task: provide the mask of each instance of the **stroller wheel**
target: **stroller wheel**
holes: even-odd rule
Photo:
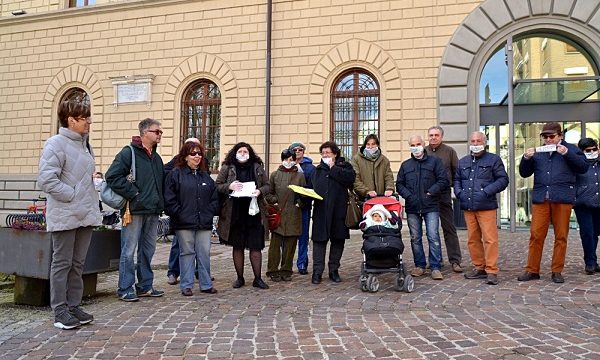
[[[361,275],[359,279],[359,285],[361,289],[363,292],[367,292],[368,291],[367,280],[366,276]]]
[[[404,279],[402,286],[402,291],[409,293],[413,292],[414,288],[414,281],[413,277],[409,274]]]
[[[396,278],[396,283],[394,287],[395,290],[398,291],[403,291],[403,288],[405,280],[405,276],[403,275],[399,275],[397,279]]]
[[[369,274],[367,280],[367,287],[370,292],[377,292],[379,288],[379,281],[377,277],[371,274]]]

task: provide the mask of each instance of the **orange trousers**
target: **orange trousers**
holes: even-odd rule
[[[564,267],[567,247],[567,239],[569,228],[569,222],[572,206],[571,204],[552,203],[547,201],[539,204],[532,204],[532,220],[530,230],[529,248],[527,265],[525,271],[533,273],[539,273],[544,244],[549,228],[549,224],[552,223],[554,230],[554,243],[552,259],[551,271],[561,273]]]
[[[471,211],[464,210],[464,215],[468,233],[468,246],[473,266],[478,270],[484,270],[488,273],[493,274],[497,274],[499,270],[497,264],[499,252],[498,235],[496,216],[496,208],[491,210]]]

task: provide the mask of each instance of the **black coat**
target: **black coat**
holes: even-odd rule
[[[447,173],[441,160],[438,157],[428,156],[426,152],[420,160],[415,158],[411,154],[411,158],[403,162],[397,175],[396,188],[397,192],[405,199],[405,211],[408,213],[420,213],[439,212],[440,194],[448,189],[449,183]]]
[[[312,175],[312,181],[313,189],[325,199],[314,201],[313,215],[312,240],[319,242],[324,242],[330,239],[349,239],[349,231],[345,224],[346,213],[348,198],[348,190],[352,188],[355,180],[355,173],[351,164],[342,157],[337,157],[335,164],[332,168],[322,162],[319,163]]]
[[[600,159],[595,160],[588,160],[589,166],[590,164],[588,171],[584,174],[578,174],[576,184],[576,194],[575,207],[581,207],[600,208]]]
[[[217,215],[218,209],[218,195],[214,181],[206,171],[194,171],[186,166],[182,168],[176,167],[168,173],[165,185],[165,213],[170,216],[170,225],[173,230],[212,230],[213,220],[213,216]]]

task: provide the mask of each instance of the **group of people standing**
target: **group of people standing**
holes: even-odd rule
[[[486,134],[474,131],[469,138],[469,154],[459,160],[454,149],[443,143],[443,129],[436,125],[428,130],[429,146],[419,134],[409,137],[411,157],[403,162],[395,180],[388,157],[383,155],[377,135],[368,135],[358,153],[348,162],[335,142],[327,141],[319,146],[320,160],[315,167],[303,144],[295,142],[281,152],[281,164],[269,177],[262,160],[249,143],[239,142],[228,151],[215,181],[209,174],[204,146],[196,139],[188,139],[173,159],[165,165],[156,150],[163,133],[160,122],[149,118],[138,123],[139,134],[117,154],[105,177],[108,186],[128,201],[122,212],[124,222],[121,232],[121,252],[117,295],[122,301],[133,302],[142,297],[161,297],[165,292],[155,288],[151,261],[156,247],[158,218],[163,211],[169,216],[175,234],[167,281],[173,285],[179,282],[182,296],[192,296],[196,276],[201,293],[216,294],[210,267],[210,249],[214,215],[219,217],[217,231],[221,243],[231,246],[236,278],[232,286],[238,288],[245,286],[244,259],[247,248],[253,275],[252,286],[262,290],[270,287],[262,278],[262,251],[271,232],[266,274],[272,282],[292,281],[294,255],[298,247],[296,266],[299,274],[308,275],[308,236],[312,211],[312,284],[321,284],[329,242],[328,277],[333,283],[342,281],[339,268],[349,230],[345,221],[349,192],[353,191],[361,197],[389,196],[396,192],[404,198],[414,260],[413,276],[422,276],[430,270],[432,279],[443,280],[439,230],[440,219],[452,271],[463,272],[460,249],[453,218],[451,185],[464,211],[468,232],[468,245],[474,269],[464,274],[467,279],[485,279],[488,284],[497,285],[498,235],[496,223],[497,195],[507,187],[509,178],[499,157],[486,151]],[[83,291],[82,271],[93,228],[101,223],[98,195],[93,179],[95,165],[93,149],[88,140],[91,121],[89,103],[81,99],[70,99],[59,104],[60,132],[46,141],[40,160],[38,184],[48,194],[47,224],[52,240],[53,256],[50,275],[51,303],[57,328],[71,329],[93,321],[93,316],[79,308]],[[576,147],[563,141],[560,124],[550,123],[544,126],[541,135],[546,145],[555,145],[554,151],[542,152],[527,148],[519,167],[521,177],[534,176],[531,234],[527,266],[518,281],[539,280],[541,254],[550,221],[554,227],[555,237],[551,279],[558,283],[565,281],[562,277],[570,212],[574,203],[584,250],[585,273],[600,272],[595,253],[600,229],[600,216],[598,142],[592,139],[582,139]],[[275,205],[282,211],[278,228],[268,231],[267,204]],[[288,185],[312,188],[324,200],[315,200],[292,192]],[[424,221],[430,256],[425,257],[422,227]],[[234,196],[249,184],[253,184],[250,196]],[[132,170],[133,156],[135,160],[135,177]]]

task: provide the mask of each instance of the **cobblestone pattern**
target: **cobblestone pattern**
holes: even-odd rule
[[[168,291],[163,298],[143,298],[137,303],[123,303],[114,296],[117,273],[101,275],[99,287],[100,295],[86,301],[85,308],[96,316],[94,323],[74,331],[62,331],[52,327],[51,310],[10,305],[11,293],[3,292],[0,298],[0,352],[2,359],[182,359],[403,359],[500,359],[600,359],[600,275],[584,275],[578,234],[571,230],[564,285],[550,282],[550,239],[543,255],[542,280],[522,283],[516,281],[526,257],[528,232],[513,234],[502,231],[501,235],[500,284],[496,286],[485,285],[481,280],[466,280],[445,266],[443,282],[420,277],[412,294],[393,291],[394,278],[391,273],[380,277],[381,287],[378,293],[361,293],[357,281],[361,259],[359,234],[354,234],[342,258],[342,284],[333,284],[326,278],[321,285],[311,285],[309,276],[295,275],[291,283],[271,283],[270,290],[258,290],[249,286],[238,289],[231,288],[234,273],[229,249],[219,245],[214,246],[212,268],[218,295],[201,294],[196,287],[192,298],[181,297],[178,286],[167,286],[164,267],[170,245],[159,243],[155,261],[162,264],[156,272],[155,287]],[[404,230],[406,249],[404,259],[410,270],[413,265],[408,236]],[[459,231],[466,265],[468,260],[464,231]],[[251,269],[246,267],[246,281],[251,280]]]

